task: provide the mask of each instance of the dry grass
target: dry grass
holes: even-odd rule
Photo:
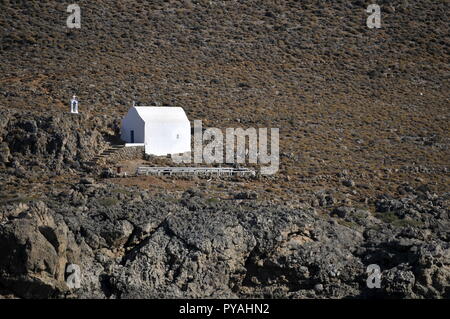
[[[369,30],[365,25],[366,14],[364,1],[334,3],[311,1],[290,1],[275,5],[270,1],[218,2],[153,1],[147,2],[134,0],[125,2],[95,1],[79,1],[82,11],[82,30],[65,29],[65,5],[52,1],[26,2],[22,5],[8,0],[0,11],[1,25],[0,107],[56,112],[66,111],[69,97],[74,93],[80,95],[82,112],[120,119],[134,100],[144,103],[159,102],[165,105],[183,106],[191,120],[202,119],[205,126],[226,127],[280,127],[282,153],[294,156],[282,156],[280,174],[265,183],[272,196],[289,198],[305,192],[324,188],[345,191],[337,174],[347,169],[347,178],[369,185],[349,197],[356,201],[382,193],[395,193],[398,185],[406,182],[414,186],[427,183],[436,191],[448,191],[449,174],[441,171],[449,164],[448,49],[446,2],[416,1],[405,7],[402,1],[393,1],[383,7],[383,29]],[[155,179],[153,183],[167,189],[185,189],[183,183],[173,186],[171,182]],[[407,167],[428,167],[430,172],[406,172]],[[146,183],[147,179],[130,179],[119,183]]]

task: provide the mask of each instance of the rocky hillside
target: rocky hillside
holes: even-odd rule
[[[285,189],[283,179],[289,179],[290,194],[286,196],[275,186],[273,191],[286,200],[311,188],[318,190],[328,186],[343,191],[338,173],[347,170],[350,179],[373,182],[372,188],[394,195],[398,185],[407,182],[416,187],[425,182],[439,192],[448,191],[449,176],[427,172],[442,172],[448,165],[448,71],[448,3],[441,1],[382,1],[382,29],[369,29],[366,25],[368,1],[290,1],[275,4],[271,1],[78,1],[82,11],[82,29],[66,28],[67,3],[51,1],[5,1],[1,11],[1,55],[0,105],[2,109],[28,110],[47,116],[66,112],[71,94],[79,95],[81,112],[118,121],[134,100],[146,104],[155,103],[185,107],[190,120],[202,119],[205,126],[225,127],[280,127],[282,160],[279,181],[271,183]]]
[[[12,202],[2,207],[0,225],[0,284],[15,295],[26,298],[72,297],[93,298],[178,298],[203,297],[333,298],[354,297],[431,298],[450,297],[449,229],[448,210],[449,197],[432,197],[422,190],[412,190],[399,201],[386,198],[377,200],[378,212],[390,221],[383,222],[366,210],[340,207],[333,210],[331,219],[310,208],[298,208],[287,205],[270,205],[255,201],[213,201],[200,191],[188,190],[179,200],[161,193],[157,198],[137,189],[124,189],[83,179],[68,192],[55,190],[43,200],[37,200],[27,204]],[[80,289],[69,290],[65,283],[64,273],[67,264],[81,265],[82,285]],[[367,264],[377,264],[383,269],[381,289],[369,290],[366,284],[366,268]]]
[[[377,1],[382,7],[382,29],[368,29],[366,8],[372,1],[306,1],[233,0],[77,1],[81,8],[81,29],[67,29],[66,1],[2,1],[0,9],[0,296],[36,298],[241,297],[332,298],[404,297],[417,298],[450,298],[449,195],[449,75],[448,1]],[[280,127],[280,171],[275,176],[231,179],[115,178],[113,174],[100,174],[105,167],[93,167],[85,164],[118,139],[119,121],[134,100],[138,103],[183,106],[190,120],[201,119],[206,127]],[[382,271],[381,289],[368,289],[366,267],[371,264],[378,264]],[[72,263],[81,266],[81,289],[68,289],[66,267]],[[68,115],[68,101],[73,94],[79,95],[81,115]],[[152,165],[163,159],[150,159]]]

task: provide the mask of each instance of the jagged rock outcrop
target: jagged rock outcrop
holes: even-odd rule
[[[42,169],[58,169],[64,167],[80,168],[80,163],[87,161],[100,152],[107,145],[103,134],[107,135],[108,125],[108,120],[102,121],[98,119],[92,120],[89,115],[56,113],[48,116],[22,113],[10,113],[0,126],[0,163],[15,161],[25,168],[29,166],[24,164],[38,165]]]
[[[48,199],[47,203],[16,204],[3,209],[0,230],[0,284],[20,297],[121,298],[259,297],[284,298],[363,298],[372,297],[395,298],[448,298],[450,282],[450,244],[425,226],[393,224],[386,223],[376,217],[368,218],[365,224],[354,221],[366,218],[353,209],[345,217],[324,215],[313,209],[295,209],[280,205],[258,203],[251,200],[241,201],[210,201],[199,191],[187,191],[180,200],[170,196],[153,198],[145,192],[83,181],[70,192],[61,192]],[[65,283],[64,270],[68,263],[78,264],[81,270],[81,288],[69,290]],[[371,264],[378,264],[381,270],[381,288],[373,290],[366,287],[367,267]],[[426,203],[416,198],[415,206],[420,206]],[[354,213],[354,219],[347,218]]]
[[[73,235],[65,224],[60,216],[51,213],[43,202],[37,202],[28,207],[22,207],[21,213],[7,216],[8,220],[0,225],[0,284],[18,296],[26,298],[44,298],[57,297],[68,291],[65,281],[65,268],[68,263],[78,263],[80,251],[74,240]]]

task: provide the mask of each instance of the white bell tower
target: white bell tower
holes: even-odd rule
[[[77,95],[73,95],[73,96],[70,102],[70,113],[74,114],[78,114],[78,100],[76,96]]]

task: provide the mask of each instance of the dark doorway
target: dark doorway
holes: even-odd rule
[[[134,143],[134,130],[132,130],[130,131],[131,137],[131,143]]]

